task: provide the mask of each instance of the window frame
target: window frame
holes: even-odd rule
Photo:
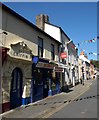
[[[55,58],[55,48],[54,44],[51,44],[51,60],[54,60]]]
[[[43,57],[43,38],[39,37],[38,38],[38,55],[39,57]],[[41,54],[41,55],[40,56],[40,54]]]

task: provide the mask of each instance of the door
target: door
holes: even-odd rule
[[[33,89],[34,93],[34,101],[37,101],[43,99],[43,83],[42,74],[42,70],[38,69],[35,69],[33,74],[34,76],[34,86],[33,87],[34,91]]]
[[[49,82],[50,81],[46,80],[44,82],[44,98],[48,96],[49,86]]]
[[[44,70],[43,73],[43,92],[44,96],[43,94],[44,98],[48,96],[49,86],[49,81],[48,77],[49,79],[48,72],[49,71]]]
[[[11,87],[10,94],[10,109],[16,108],[17,107],[21,105],[22,103],[22,79],[23,77],[22,72],[20,68],[15,68],[12,73]]]

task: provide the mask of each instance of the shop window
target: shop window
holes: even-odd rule
[[[56,90],[56,75],[54,71],[52,74],[52,83],[51,88],[53,90],[51,91]]]
[[[51,87],[52,91],[55,90],[56,90],[56,80],[52,79]]]
[[[62,63],[65,64],[66,64],[66,60],[64,59],[62,59]]]
[[[37,85],[42,85],[43,81],[42,80],[42,73],[39,69],[35,71],[34,71],[35,83]]]

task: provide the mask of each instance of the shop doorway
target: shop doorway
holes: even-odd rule
[[[40,69],[35,69],[33,73],[34,81],[33,91],[34,99],[33,97],[34,100],[32,101],[37,101],[43,99],[43,85],[42,72]]]
[[[44,82],[43,87],[43,92],[44,98],[47,97],[48,97],[49,85],[49,77],[48,70],[43,70],[43,84]]]
[[[49,83],[48,79],[45,79],[44,83],[44,87],[43,92],[44,90],[43,94],[44,92],[44,98],[48,96],[49,87]]]
[[[10,94],[10,109],[13,109],[21,105],[22,105],[22,81],[23,77],[22,72],[20,68],[15,68],[12,73],[11,87]]]

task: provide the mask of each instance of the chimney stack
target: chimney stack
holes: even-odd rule
[[[36,26],[42,30],[44,31],[44,24],[45,22],[49,23],[49,16],[48,15],[40,14],[41,15],[37,15],[36,18]]]

